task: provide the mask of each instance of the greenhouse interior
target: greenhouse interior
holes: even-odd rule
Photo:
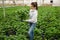
[[[60,40],[60,0],[0,0],[0,40]]]

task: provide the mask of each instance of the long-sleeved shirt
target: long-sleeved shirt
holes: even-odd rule
[[[37,21],[37,14],[38,14],[37,10],[33,10],[31,9],[29,13],[30,18],[27,20],[25,20],[25,21],[33,23],[36,23]]]

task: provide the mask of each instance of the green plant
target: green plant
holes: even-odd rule
[[[25,8],[21,9],[14,12],[18,15],[17,16],[20,20],[21,21],[22,21],[28,18],[28,13],[30,12],[26,9]]]
[[[29,38],[27,34],[29,29],[29,25],[28,27],[29,24],[25,22],[21,22],[21,20],[29,19],[28,18],[29,14],[28,16],[29,10],[28,8],[30,7],[12,7],[10,8],[6,8],[6,17],[4,18],[2,14],[2,7],[0,10],[1,15],[0,16],[0,39],[3,40],[29,40]],[[38,10],[38,21],[35,29],[34,32],[35,36],[34,34],[34,40],[42,40],[42,36],[43,36],[42,34],[44,34],[44,37],[45,40],[55,40],[57,37],[57,40],[60,40],[60,7],[53,7],[45,6],[47,7],[43,6],[40,6]],[[4,32],[9,30],[9,28],[13,28],[13,30],[16,29],[17,31],[16,30],[16,35],[12,35],[8,36],[5,35],[6,32]]]

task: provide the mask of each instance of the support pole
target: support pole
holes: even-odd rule
[[[3,8],[3,13],[5,19],[5,11],[4,0],[2,0]]]

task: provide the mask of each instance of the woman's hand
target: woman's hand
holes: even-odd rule
[[[25,20],[21,20],[21,22],[27,22]]]
[[[22,20],[25,22],[27,22],[27,20]]]

